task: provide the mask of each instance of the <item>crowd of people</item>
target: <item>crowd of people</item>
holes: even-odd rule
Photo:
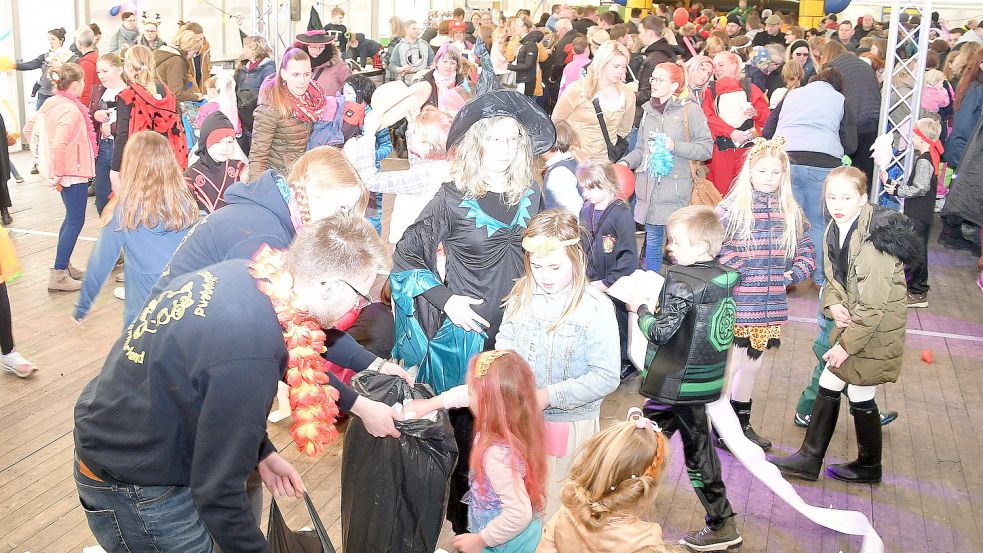
[[[807,429],[801,448],[792,456],[769,458],[786,476],[818,480],[845,393],[856,428],[858,459],[826,468],[826,476],[851,483],[880,483],[882,429],[899,415],[876,406],[876,388],[900,377],[907,309],[928,307],[930,230],[939,219],[942,244],[979,253],[982,217],[977,157],[983,87],[983,27],[952,29],[933,19],[929,52],[887,52],[884,26],[869,16],[803,30],[789,15],[741,2],[722,16],[709,5],[620,11],[556,4],[535,23],[528,9],[509,15],[459,9],[420,22],[392,17],[388,44],[348,30],[341,7],[300,35],[277,61],[262,36],[246,36],[235,72],[213,70],[202,25],[186,21],[167,43],[158,36],[159,17],[125,11],[105,53],[99,54],[97,26],[79,27],[68,49],[64,28],[49,31],[50,51],[30,61],[0,60],[0,70],[43,70],[35,91],[37,112],[24,129],[41,183],[59,194],[65,207],[47,290],[79,294],[73,315],[80,324],[115,268],[122,263],[123,333],[76,405],[74,477],[91,529],[102,546],[173,551],[269,551],[258,525],[263,483],[276,496],[303,494],[302,476],[276,452],[265,431],[274,396],[292,419],[291,436],[304,453],[319,454],[335,435],[335,417],[351,412],[377,440],[397,438],[404,420],[446,408],[458,453],[445,509],[459,552],[665,551],[660,525],[645,521],[677,430],[693,488],[706,512],[706,526],[680,537],[689,551],[721,551],[741,543],[716,451],[736,444],[711,428],[706,405],[729,398],[745,439],[767,451],[773,444],[751,426],[756,375],[781,342],[793,289],[819,296],[817,364],[797,406],[794,423]],[[916,161],[908,175],[874,164],[870,150],[878,136],[884,56],[927,60],[919,113],[910,113]],[[6,282],[19,272],[11,241],[0,237],[0,368],[26,378],[34,368],[14,347]],[[426,386],[432,397],[396,408],[358,394],[348,380],[367,369]],[[601,428],[600,404],[641,367],[639,406],[624,421]],[[71,264],[92,189],[101,232],[84,271]],[[2,225],[11,225],[8,177],[19,179],[4,148],[0,166]],[[615,290],[639,269],[661,273],[662,290]],[[631,361],[631,339],[649,342],[644,362]],[[383,193],[396,196],[383,240]],[[407,158],[408,168],[383,171],[383,159]],[[378,275],[385,275],[380,299],[370,293]]]

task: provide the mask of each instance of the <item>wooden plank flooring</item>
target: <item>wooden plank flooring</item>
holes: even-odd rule
[[[823,477],[816,483],[794,483],[810,504],[860,510],[870,516],[890,551],[983,553],[983,401],[983,296],[975,284],[975,258],[966,253],[942,249],[932,243],[930,308],[911,312],[904,367],[900,381],[877,391],[880,408],[900,410],[902,416],[884,431],[884,482],[877,486],[849,486]],[[23,381],[8,374],[0,374],[0,552],[76,552],[94,543],[78,501],[71,474],[73,406],[82,387],[99,372],[105,354],[121,330],[122,304],[112,296],[113,283],[109,283],[95,304],[84,328],[77,327],[71,317],[75,295],[50,293],[45,289],[56,242],[55,236],[64,213],[59,197],[31,177],[25,184],[10,183],[14,216],[13,233],[25,274],[9,286],[17,348],[39,368],[35,375]],[[778,452],[795,451],[805,432],[791,424],[795,404],[815,362],[810,348],[815,332],[816,299],[803,292],[792,298],[793,322],[785,328],[782,349],[768,354],[757,382],[753,422],[763,435],[772,439]],[[727,454],[721,453],[724,476],[745,542],[744,553],[859,551],[860,539],[821,529],[786,507]],[[300,470],[335,544],[340,547],[340,442],[318,460],[307,459],[290,446],[286,422],[269,425],[271,439]],[[658,495],[653,515],[669,541],[703,525],[703,513],[690,487],[682,460],[681,443],[673,438],[671,465]],[[640,404],[637,378],[627,381],[603,403],[602,418],[607,422],[623,417],[627,407]],[[827,459],[841,462],[856,454],[856,437],[845,405]],[[288,522],[298,527],[307,523],[303,503],[288,499],[281,504]],[[81,240],[72,260],[83,268],[94,242]],[[91,202],[83,237],[96,238],[99,228]],[[19,152],[13,158],[28,177],[29,154]],[[934,353],[934,364],[925,364],[919,357],[924,348]],[[442,542],[449,550],[449,529],[445,526]],[[974,340],[931,333],[967,336]]]

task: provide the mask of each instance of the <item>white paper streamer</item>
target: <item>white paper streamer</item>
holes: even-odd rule
[[[872,526],[868,518],[861,512],[818,507],[807,504],[784,477],[776,466],[766,460],[764,451],[745,437],[728,397],[725,395],[715,402],[708,404],[707,411],[718,435],[723,438],[729,450],[754,477],[764,484],[777,496],[794,509],[812,521],[824,527],[846,534],[864,536],[860,553],[884,553],[884,543]]]

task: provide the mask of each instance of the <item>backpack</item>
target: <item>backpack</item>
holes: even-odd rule
[[[345,111],[345,100],[344,96],[339,95],[328,101],[326,109],[334,103],[335,110],[332,119],[327,121],[323,120],[314,123],[307,145],[307,150],[326,145],[339,147],[344,144],[345,140],[343,130],[343,118]]]

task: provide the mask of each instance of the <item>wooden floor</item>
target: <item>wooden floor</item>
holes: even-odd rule
[[[928,309],[911,312],[904,368],[900,381],[877,392],[881,409],[897,409],[902,416],[884,431],[884,482],[877,486],[848,485],[824,478],[815,483],[796,482],[796,488],[810,504],[860,510],[869,516],[891,552],[983,552],[983,374],[983,295],[975,284],[975,260],[970,254],[933,247],[930,256],[933,288]],[[122,328],[122,303],[113,297],[111,283],[98,298],[84,328],[77,328],[71,317],[75,294],[46,292],[46,283],[63,211],[59,197],[31,177],[25,184],[10,184],[14,205],[12,230],[13,234],[25,274],[9,286],[17,348],[39,368],[29,380],[0,373],[0,552],[78,552],[94,543],[78,501],[71,473],[73,408],[81,388],[99,372],[104,356]],[[722,454],[725,480],[744,540],[743,552],[819,552],[858,551],[861,541],[819,528],[781,503],[727,454]],[[782,349],[768,355],[757,382],[753,422],[761,434],[774,440],[777,451],[792,451],[800,444],[804,431],[791,425],[795,403],[815,361],[809,347],[815,333],[816,300],[802,293],[793,299],[793,322],[785,328]],[[340,548],[340,443],[317,461],[299,455],[291,446],[286,423],[269,425],[271,439],[300,470],[335,544]],[[655,516],[668,540],[676,541],[685,531],[701,528],[703,513],[687,481],[678,437],[673,439],[671,467],[659,492]],[[832,463],[848,459],[856,453],[855,433],[845,407],[827,457]],[[605,422],[623,417],[627,407],[640,403],[636,379],[625,382],[602,406]],[[282,503],[288,521],[298,527],[306,524],[306,511],[300,502],[289,500]],[[83,268],[94,242],[81,239],[73,257],[75,265]],[[91,204],[82,237],[95,238],[99,229]],[[29,156],[20,152],[13,159],[28,178]],[[932,351],[934,362],[928,365],[919,358],[922,350]]]

